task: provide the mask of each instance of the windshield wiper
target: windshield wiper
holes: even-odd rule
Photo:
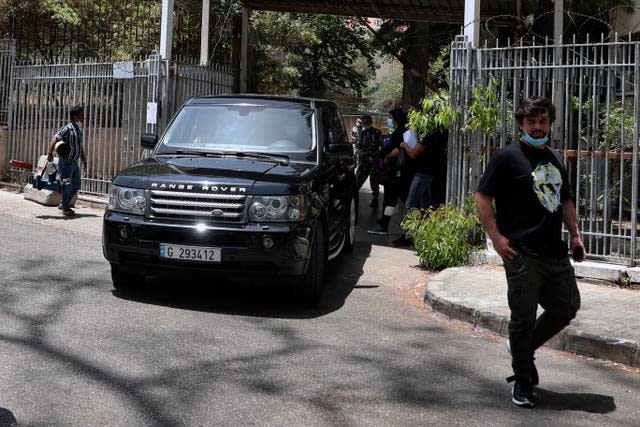
[[[226,153],[218,151],[203,151],[181,150],[177,150],[173,152],[166,152],[156,154],[162,156],[191,156],[196,157],[194,156],[209,157],[207,156],[216,157],[223,157]]]
[[[270,153],[252,152],[237,152],[233,154],[237,157],[244,157],[265,160],[276,160],[283,165],[288,165],[290,161],[290,157],[285,154]]]
[[[253,152],[242,152],[220,151],[203,151],[181,150],[177,150],[172,152],[157,153],[158,156],[180,156],[197,157],[195,156],[204,157],[229,157],[231,156],[241,158],[248,158],[264,160],[276,161],[284,165],[288,165],[290,161],[289,156],[284,154]]]

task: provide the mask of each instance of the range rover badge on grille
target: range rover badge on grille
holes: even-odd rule
[[[211,211],[211,215],[214,217],[220,217],[224,215],[224,214],[223,210],[219,209],[215,209]]]

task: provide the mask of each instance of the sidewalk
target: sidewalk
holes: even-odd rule
[[[550,347],[577,354],[625,364],[640,368],[640,291],[621,288],[604,284],[596,284],[579,280],[578,284],[581,295],[581,307],[572,323],[546,344]],[[428,281],[424,302],[435,310],[448,316],[506,336],[508,332],[509,310],[506,297],[507,284],[502,267],[494,265],[474,266],[451,268],[441,272]]]
[[[58,228],[63,228],[76,233],[97,236],[101,236],[102,228],[102,218],[104,214],[104,209],[106,205],[106,197],[103,204],[99,202],[99,198],[87,198],[90,200],[78,200],[74,209],[77,214],[73,217],[64,217],[59,209],[55,206],[46,206],[29,200],[25,200],[24,195],[15,188],[4,187],[0,189],[0,215],[16,217],[26,222],[38,223]]]

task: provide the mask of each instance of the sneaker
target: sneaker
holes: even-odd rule
[[[413,242],[412,239],[404,236],[402,236],[392,241],[393,246],[406,246],[404,247],[412,246]]]
[[[512,390],[512,402],[516,405],[520,407],[530,408],[534,407],[532,388],[532,384],[528,381],[524,381],[516,380]]]
[[[378,224],[379,225],[374,226],[366,231],[369,233],[372,234],[379,234],[384,235],[388,234],[388,229]]]
[[[60,210],[64,210],[62,203],[60,203],[57,208]]]
[[[63,210],[63,215],[66,216],[75,216],[75,211],[71,210],[73,209],[69,209],[67,210]]]
[[[369,205],[369,207],[378,207],[378,197],[376,197],[374,196],[371,201]]]

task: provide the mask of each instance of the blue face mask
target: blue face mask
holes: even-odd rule
[[[388,128],[392,128],[393,126],[393,119],[390,118],[386,120],[386,124]]]
[[[540,147],[547,143],[549,139],[548,135],[543,136],[545,137],[539,138],[533,138],[532,136],[525,132],[523,138],[522,136],[522,140],[531,145],[535,147]]]

